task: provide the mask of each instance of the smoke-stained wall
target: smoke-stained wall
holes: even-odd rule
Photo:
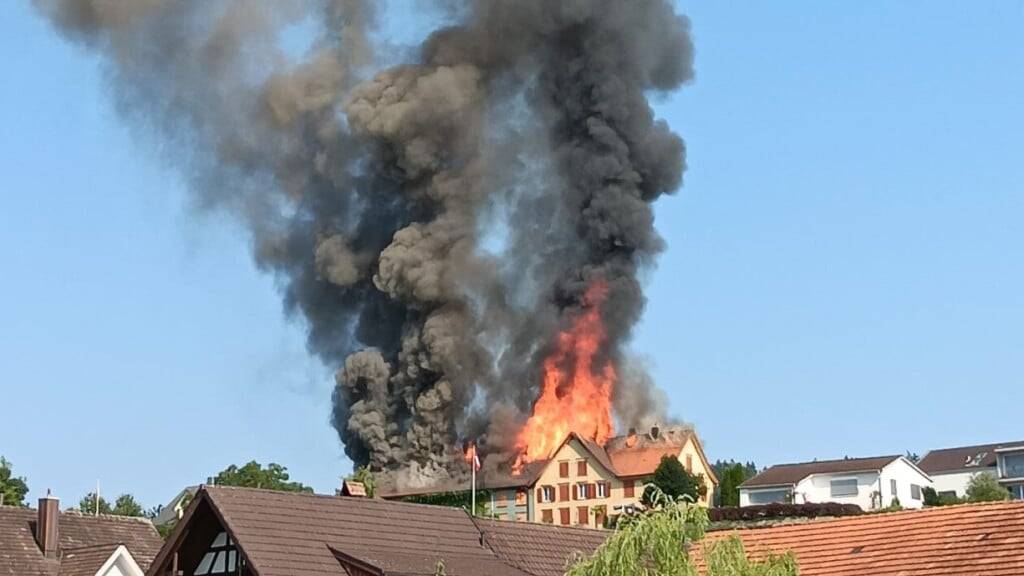
[[[155,137],[187,176],[199,207],[231,212],[247,226],[257,265],[277,278],[286,310],[306,320],[309,350],[338,371],[332,420],[352,461],[391,473],[395,482],[412,487],[442,480],[462,469],[459,439],[478,436],[492,456],[509,450],[537,395],[540,366],[555,336],[579,313],[587,287],[597,280],[608,284],[602,317],[608,337],[599,357],[622,368],[615,392],[617,415],[624,425],[663,416],[658,391],[623,349],[645,305],[639,276],[664,246],[654,227],[652,201],[679,188],[685,163],[684,142],[652,114],[647,93],[673,90],[692,77],[692,50],[688,22],[665,0],[436,0],[451,14],[451,25],[432,32],[409,63],[378,70],[371,35],[377,17],[374,0],[35,0],[38,7],[66,37],[102,54],[118,110],[141,134]],[[319,35],[299,62],[280,48],[281,32],[298,22],[315,22]]]

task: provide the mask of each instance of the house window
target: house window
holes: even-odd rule
[[[892,498],[898,498],[897,486],[897,482],[895,479],[891,479],[890,482],[890,486],[891,494]]]
[[[607,483],[602,482],[597,484],[596,489],[596,498],[608,498],[608,487],[609,487]]]
[[[570,508],[559,508],[561,524],[564,525],[570,525]]]
[[[1024,477],[1024,454],[1012,454],[1003,457],[1003,478],[1020,478]]]
[[[589,525],[589,511],[587,506],[582,506],[577,508],[578,516],[577,520],[579,525]]]
[[[582,460],[577,463],[577,475],[583,477],[587,476],[588,472],[587,462],[586,460]]]
[[[559,462],[559,478],[569,478],[569,462],[565,462]]]
[[[515,494],[515,504],[518,506],[527,505],[527,494],[526,490],[517,490]]]
[[[569,484],[559,484],[559,501],[566,501],[570,500],[569,491]]]
[[[915,484],[911,484],[911,498],[918,501],[922,499],[922,491],[921,486]]]
[[[631,498],[635,496],[635,480],[624,480],[624,497]]]
[[[542,523],[553,524],[553,510],[547,509],[542,511]]]
[[[197,576],[221,574],[229,574],[235,572],[238,561],[236,548],[231,538],[224,532],[220,532],[216,537],[210,547],[201,560],[194,573]]]
[[[759,491],[751,491],[748,495],[749,503],[753,505],[790,502],[791,498],[791,494],[789,490],[761,490]]]
[[[693,470],[692,455],[688,454],[687,454],[685,459],[687,472],[691,473],[692,475]]]
[[[555,490],[553,486],[544,486],[541,490],[541,502],[545,503],[549,503],[554,501],[555,495]]]
[[[1008,488],[1011,494],[1011,498],[1017,500],[1024,500],[1024,485],[1009,486]]]
[[[587,483],[583,482],[578,482],[575,486],[576,500],[582,500],[587,499],[588,496]]]
[[[858,496],[858,487],[856,478],[851,478],[849,479],[835,479],[830,481],[830,497],[841,497]]]

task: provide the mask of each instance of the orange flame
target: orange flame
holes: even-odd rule
[[[603,445],[612,434],[611,397],[616,375],[613,365],[608,361],[595,372],[592,361],[607,337],[599,310],[607,295],[607,285],[599,280],[589,287],[583,299],[585,311],[573,321],[570,329],[558,335],[555,349],[544,361],[541,393],[533,408],[533,413],[519,434],[516,445],[519,455],[512,471],[518,473],[525,463],[550,457],[571,431]]]

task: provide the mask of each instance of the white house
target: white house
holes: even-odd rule
[[[974,476],[985,472],[997,477],[1015,499],[1024,499],[1024,441],[950,448],[930,451],[919,463],[919,467],[933,478],[933,488],[941,495],[947,494],[964,497],[969,483]]]
[[[919,508],[923,506],[923,489],[933,484],[931,478],[905,457],[896,455],[870,458],[849,458],[837,460],[778,465],[770,468],[740,485],[740,506],[784,502],[801,504],[832,502],[857,505],[866,510],[878,509],[892,505],[896,501],[905,508]]]

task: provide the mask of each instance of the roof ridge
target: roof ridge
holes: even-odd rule
[[[991,448],[1003,446],[1014,446],[1019,445],[1024,446],[1024,440],[1018,441],[986,443],[982,444],[961,446],[935,449],[930,450],[925,454],[925,458],[929,454],[939,452],[944,452],[984,448]]]
[[[297,496],[335,501],[343,499],[347,502],[363,503],[370,502],[388,505],[407,507],[427,507],[432,509],[445,508],[466,512],[464,508],[459,508],[412,502],[374,497],[375,498],[346,497],[328,494],[284,491],[271,489],[234,486],[204,485],[203,489],[227,490],[241,492],[254,492],[291,497]]]
[[[772,465],[768,469],[787,466],[800,466],[814,464],[824,464],[842,462],[885,459],[894,460],[905,456],[898,454],[896,455],[888,455],[857,457],[848,457],[824,460],[816,460],[800,462],[785,463]]]

